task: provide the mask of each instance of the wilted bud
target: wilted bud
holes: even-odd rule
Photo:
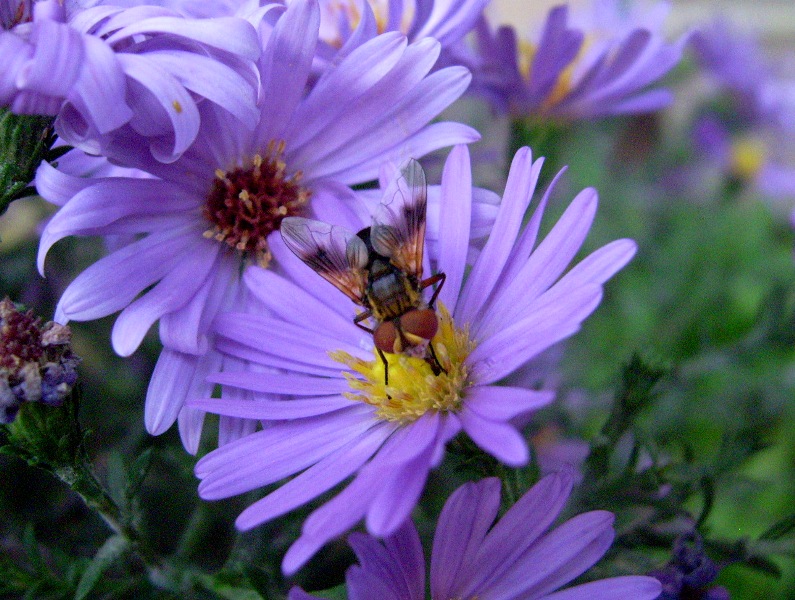
[[[80,360],[71,350],[71,333],[68,327],[52,322],[41,324],[41,319],[34,317],[32,311],[21,311],[7,298],[0,302],[0,423],[9,423],[13,421],[21,405],[25,402],[39,402],[56,407],[70,394],[77,378],[76,367]]]

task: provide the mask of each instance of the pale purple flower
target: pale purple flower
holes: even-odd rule
[[[473,70],[472,93],[485,97],[496,111],[518,118],[530,117],[568,120],[657,111],[672,102],[672,92],[663,88],[650,88],[679,62],[686,37],[669,44],[660,30],[669,6],[665,3],[657,4],[648,11],[633,10],[628,12],[615,0],[592,0],[586,9],[577,10],[561,4],[550,9],[539,31],[529,31],[533,26],[517,29],[509,25],[492,26],[485,18],[479,21],[474,52],[468,59],[460,59]]]
[[[387,31],[398,31],[404,33],[411,40],[433,37],[439,41],[443,48],[455,43],[472,29],[488,0],[322,0],[320,38],[332,48],[342,48],[358,28],[363,28],[356,35],[365,39]]]
[[[218,317],[219,350],[273,371],[261,374],[224,372],[211,378],[215,384],[257,392],[257,401],[195,400],[192,407],[225,415],[263,420],[264,429],[224,446],[202,458],[196,465],[200,495],[206,499],[225,498],[296,476],[245,510],[235,522],[243,531],[295,509],[352,476],[356,476],[339,494],[311,514],[283,562],[285,572],[294,572],[322,546],[363,519],[372,535],[390,536],[408,517],[421,493],[430,469],[442,462],[446,443],[463,429],[484,451],[510,466],[524,465],[529,457],[527,443],[512,421],[551,402],[553,392],[498,385],[504,378],[553,344],[575,333],[601,300],[603,284],[635,254],[635,243],[624,239],[600,248],[564,274],[586,236],[595,214],[598,196],[592,188],[580,192],[544,240],[536,246],[536,238],[548,196],[544,196],[524,229],[522,223],[544,160],[533,161],[529,148],[522,148],[514,159],[493,231],[469,270],[472,193],[468,150],[458,146],[447,160],[442,180],[437,252],[424,272],[444,272],[447,278],[438,300],[439,331],[431,342],[444,372],[434,376],[426,360],[389,353],[389,385],[385,386],[383,365],[374,351],[372,337],[353,324],[354,307],[351,301],[299,261],[280,261],[290,272],[293,282],[270,271],[250,271],[244,276],[253,292],[274,316],[231,313]]]
[[[147,140],[138,136],[116,140],[107,150],[115,163],[139,169],[148,177],[77,177],[44,164],[35,179],[38,191],[49,201],[62,206],[43,231],[38,263],[42,272],[45,256],[55,242],[70,235],[134,236],[133,240],[85,270],[67,287],[57,307],[56,320],[92,320],[121,310],[111,334],[115,352],[125,356],[135,351],[150,326],[159,320],[163,349],[147,393],[145,417],[148,432],[162,434],[179,416],[184,445],[192,452],[197,447],[203,413],[182,407],[186,396],[208,396],[213,386],[204,381],[205,374],[220,368],[221,358],[208,341],[208,326],[219,311],[246,301],[238,282],[241,268],[249,264],[267,265],[270,260],[269,239],[286,215],[307,214],[327,219],[365,212],[348,186],[377,179],[379,164],[405,152],[418,157],[444,146],[472,141],[479,137],[471,128],[447,121],[426,125],[464,91],[470,79],[467,70],[458,66],[428,74],[439,53],[438,43],[430,39],[408,45],[404,36],[394,33],[376,37],[322,76],[308,95],[304,92],[317,41],[319,13],[316,1],[300,0],[285,9],[276,5],[262,10],[283,13],[275,27],[265,26],[260,72],[262,102],[254,131],[240,127],[239,121],[213,103],[200,104],[201,126],[197,140],[178,160],[168,165],[151,159]]]
[[[724,179],[730,178],[740,182],[774,200],[785,200],[788,211],[795,194],[795,146],[792,141],[795,130],[795,81],[781,77],[776,71],[776,66],[766,56],[753,37],[742,32],[724,20],[718,20],[694,33],[693,48],[705,74],[717,87],[714,94],[731,100],[730,109],[719,112],[709,111],[696,119],[693,129],[694,144],[704,162],[698,166],[696,176],[706,178],[711,172]]]
[[[559,590],[594,565],[609,548],[614,538],[613,515],[606,511],[593,511],[581,514],[550,530],[565,505],[572,488],[572,476],[565,470],[544,478],[529,490],[497,521],[501,483],[496,477],[467,483],[456,490],[446,502],[438,520],[430,559],[430,595],[435,600],[655,600],[661,591],[661,584],[651,576],[624,576],[603,579]],[[348,540],[360,562],[346,571],[347,594],[349,599],[424,600],[426,564],[417,528],[409,520],[383,541],[366,534],[352,533]],[[295,587],[290,593],[289,600],[308,600],[316,598]]]
[[[199,128],[199,103],[213,103],[236,117],[241,127],[253,128],[257,121],[255,61],[260,53],[255,29],[243,18],[189,19],[163,8],[151,6],[128,8],[103,5],[69,14],[59,0],[45,0],[33,4],[33,21],[18,24],[12,30],[0,32],[0,53],[8,59],[0,72],[0,103],[17,113],[57,115],[55,129],[64,142],[97,155],[109,144],[120,143],[119,136],[139,135],[148,141],[154,158],[167,162],[175,160],[196,138]]]

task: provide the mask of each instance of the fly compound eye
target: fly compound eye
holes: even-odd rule
[[[373,333],[374,344],[380,351],[391,353],[398,353],[402,350],[397,330],[393,322],[388,321],[379,324]]]
[[[408,312],[401,316],[400,321],[401,329],[408,334],[422,338],[426,340],[432,340],[438,329],[438,319],[434,310],[430,309],[415,309]]]

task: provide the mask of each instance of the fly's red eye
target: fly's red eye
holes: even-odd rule
[[[406,312],[400,319],[400,324],[403,331],[410,334],[429,340],[433,338],[438,329],[438,319],[433,309],[416,309]]]
[[[385,321],[387,322],[380,323],[373,333],[374,343],[377,348],[384,352],[393,353],[399,352],[401,349],[395,349],[395,345],[398,340],[397,330],[394,324],[390,321]]]

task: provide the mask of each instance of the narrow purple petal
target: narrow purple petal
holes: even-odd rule
[[[498,597],[508,597],[522,595],[541,597],[570,581],[589,568],[604,554],[613,541],[614,533],[612,526],[614,519],[613,514],[605,511],[593,511],[576,516],[546,535],[524,553],[499,580],[489,587],[490,592]]]
[[[253,391],[274,394],[284,394],[300,396],[323,396],[333,394],[340,394],[350,389],[346,380],[341,376],[337,378],[327,378],[281,373],[222,372],[212,375],[209,380],[214,383],[224,385],[230,385]]]
[[[567,297],[563,298],[554,293],[555,289],[539,298],[527,311],[529,315],[498,332],[479,344],[467,359],[475,371],[473,377],[481,384],[492,383],[506,376],[540,352],[577,331],[581,323],[598,305],[602,297],[601,286],[589,284],[575,290]]]
[[[554,398],[554,392],[548,391],[538,391],[524,388],[501,386],[475,386],[466,391],[465,403],[469,409],[484,418],[496,421],[506,421],[513,418],[541,408],[549,404]]]
[[[446,502],[439,518],[434,538],[431,559],[431,597],[436,598],[464,597],[461,592],[466,584],[474,574],[482,575],[482,568],[474,559],[496,517],[500,502],[500,481],[495,478],[488,478],[475,483],[467,483],[457,489]]]
[[[516,467],[525,465],[529,459],[529,451],[525,440],[512,425],[489,420],[482,417],[465,406],[459,415],[465,431],[479,447],[499,460],[509,466]]]
[[[205,412],[200,411],[184,406],[180,412],[177,420],[180,439],[185,449],[189,454],[194,455],[198,452],[199,445],[205,416]]]
[[[462,597],[469,597],[478,594],[500,580],[503,575],[528,548],[550,527],[564,507],[572,488],[573,480],[570,471],[564,471],[543,478],[518,500],[493,527],[484,541],[476,550],[477,554],[473,562],[479,567],[467,580],[466,586],[460,590]]]
[[[255,400],[207,398],[189,400],[187,404],[192,407],[207,412],[228,416],[248,419],[271,420],[291,419],[311,417],[350,407],[352,401],[341,395],[333,395],[328,397],[319,396],[308,399],[274,400],[259,399]]]
[[[90,320],[111,314],[127,306],[142,291],[159,280],[176,267],[183,258],[182,253],[186,248],[185,239],[186,230],[177,229],[164,234],[156,233],[122,248],[95,263],[81,273],[67,288],[60,299],[56,312],[57,319]]]
[[[443,229],[439,236],[438,270],[446,274],[446,280],[438,298],[440,302],[446,306],[450,313],[454,314],[457,300],[460,293],[466,266],[466,258],[470,240],[470,230],[472,203],[472,182],[469,152],[467,146],[459,145],[454,148],[448,157],[443,170],[440,204],[440,223]]]
[[[308,0],[297,0],[290,3],[276,25],[260,60],[261,94],[267,106],[264,110],[264,116],[257,128],[256,138],[264,148],[270,140],[283,139],[285,129],[293,112],[304,94],[306,85],[315,51],[320,21],[319,7],[316,1]]]
[[[190,254],[190,260],[183,260],[179,267],[168,272],[153,288],[124,308],[114,324],[111,337],[114,350],[121,356],[128,356],[137,349],[150,327],[163,315],[177,310],[189,302],[211,274],[217,262],[217,257],[222,249],[219,244],[210,243],[206,240],[201,239],[186,249]],[[191,337],[197,336],[193,332]]]
[[[487,335],[490,331],[498,331],[516,320],[526,313],[525,309],[557,280],[574,257],[581,246],[590,228],[596,213],[598,198],[595,190],[589,188],[579,193],[549,233],[512,280],[506,285],[503,292],[481,319],[480,324],[474,329],[473,334]]]
[[[533,163],[531,150],[525,146],[517,152],[513,160],[506,185],[503,202],[494,225],[494,229],[469,276],[459,299],[456,321],[460,323],[474,323],[476,316],[489,297],[509,256],[522,222],[522,218],[531,199],[541,166],[538,162]]]
[[[235,522],[237,528],[244,531],[284,514],[319,496],[358,471],[373,455],[391,433],[394,428],[385,424],[380,424],[322,459],[306,470],[247,508],[239,515]]]
[[[151,123],[161,123],[167,120],[173,133],[164,139],[154,137],[150,142],[150,148],[153,155],[158,161],[166,163],[174,162],[188,147],[195,140],[199,127],[200,116],[195,103],[190,94],[171,74],[145,55],[137,55],[121,52],[117,57],[129,79],[132,107],[136,114],[131,124],[143,135],[147,135],[151,129]],[[153,96],[156,104],[151,103],[148,99],[149,95]],[[139,83],[139,88],[132,87],[132,83]]]
[[[354,410],[348,410],[321,416],[288,422],[271,427],[219,448],[202,458],[196,465],[196,474],[203,478],[199,486],[199,495],[205,499],[216,499],[228,497],[258,488],[304,470],[328,456],[332,456],[352,440],[360,439],[375,422]]]
[[[33,56],[17,73],[16,84],[19,88],[46,95],[62,98],[66,96],[78,78],[84,63],[85,46],[82,36],[68,25],[49,20],[34,23],[31,33],[31,42],[35,47]]]
[[[637,576],[624,576],[605,579],[584,584],[544,596],[545,600],[625,600],[629,598],[633,600],[656,600],[662,591],[662,587],[659,581],[653,577]]]

